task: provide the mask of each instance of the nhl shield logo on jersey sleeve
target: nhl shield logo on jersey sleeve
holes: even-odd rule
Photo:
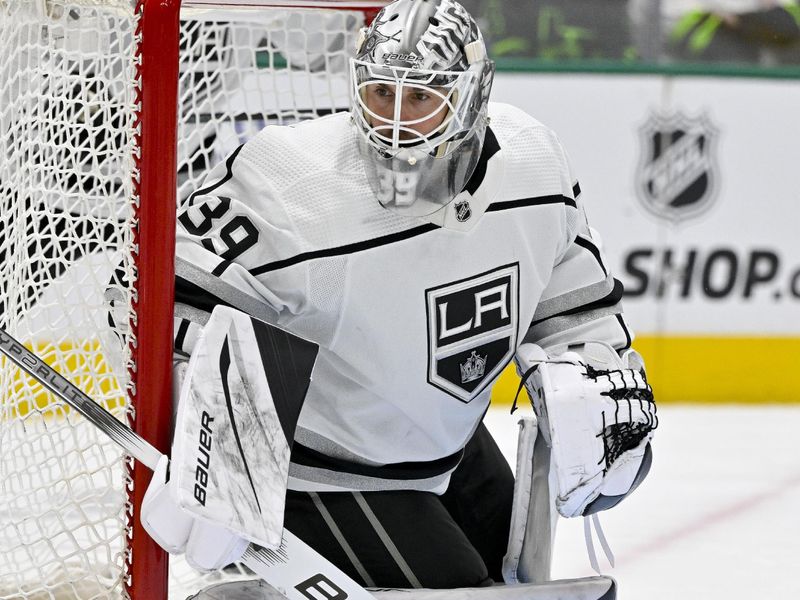
[[[518,317],[519,264],[515,263],[466,279],[446,284],[426,291],[429,349],[428,382],[463,402],[469,402],[488,386],[512,358],[516,344]]]
[[[464,200],[455,204],[456,218],[460,222],[465,222],[471,218],[472,214],[472,210],[468,201]]]

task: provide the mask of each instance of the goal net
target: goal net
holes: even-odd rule
[[[169,385],[175,205],[198,188],[206,170],[267,124],[284,124],[348,108],[347,58],[354,49],[357,32],[376,12],[376,3],[349,2],[189,1],[169,0],[0,0],[0,325],[119,418],[163,450],[169,448],[171,409]],[[166,559],[138,526],[138,507],[149,475],[77,414],[0,357],[0,598],[167,598]],[[183,598],[212,582],[249,575],[236,566],[201,578],[179,560],[169,561],[169,598]]]

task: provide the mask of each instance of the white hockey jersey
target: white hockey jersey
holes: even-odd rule
[[[632,341],[620,312],[621,287],[609,273],[581,208],[578,185],[571,176],[567,159],[554,133],[526,114],[508,105],[491,104],[490,123],[479,165],[464,191],[450,204],[427,220],[401,216],[382,207],[371,192],[358,151],[356,131],[347,112],[287,127],[268,126],[209,174],[206,185],[189,199],[179,217],[176,272],[176,350],[189,353],[199,326],[216,303],[223,302],[318,343],[321,347],[297,428],[290,470],[290,488],[298,490],[369,490],[414,489],[443,492],[465,446],[489,406],[491,386],[524,339],[550,348],[588,339],[602,339],[621,349]]]

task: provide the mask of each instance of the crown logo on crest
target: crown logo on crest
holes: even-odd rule
[[[477,380],[483,377],[485,373],[485,369],[488,356],[481,357],[473,350],[471,355],[464,363],[460,364],[461,376],[461,380],[462,384]]]

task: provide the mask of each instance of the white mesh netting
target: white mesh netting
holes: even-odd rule
[[[133,116],[131,88],[135,85],[131,51],[126,47],[136,26],[132,8],[103,12],[90,8],[25,1],[0,5],[0,275],[0,324],[122,419],[127,417],[124,370],[114,376],[100,340],[106,315],[103,291],[110,287],[129,303],[131,286],[111,277],[118,264],[130,274],[133,265],[131,252]],[[126,524],[124,455],[86,422],[46,395],[39,386],[3,361],[0,387],[0,598],[93,598],[122,593]]]
[[[0,0],[0,325],[31,348],[119,418],[130,421],[135,411],[127,400],[131,354],[121,338],[133,313],[137,258],[135,254],[136,198],[137,46],[142,3],[119,0]],[[110,441],[2,358],[0,362],[0,598],[116,598],[125,596],[127,474],[125,457]],[[178,124],[178,202],[197,188],[206,170],[267,123],[284,123],[347,107],[346,61],[365,17],[358,11],[271,8],[214,10],[206,7],[182,11]],[[213,574],[201,580],[184,564],[171,565],[170,597],[181,597],[232,574]],[[109,325],[109,297],[115,298],[115,325]],[[142,170],[154,158],[142,156]]]

